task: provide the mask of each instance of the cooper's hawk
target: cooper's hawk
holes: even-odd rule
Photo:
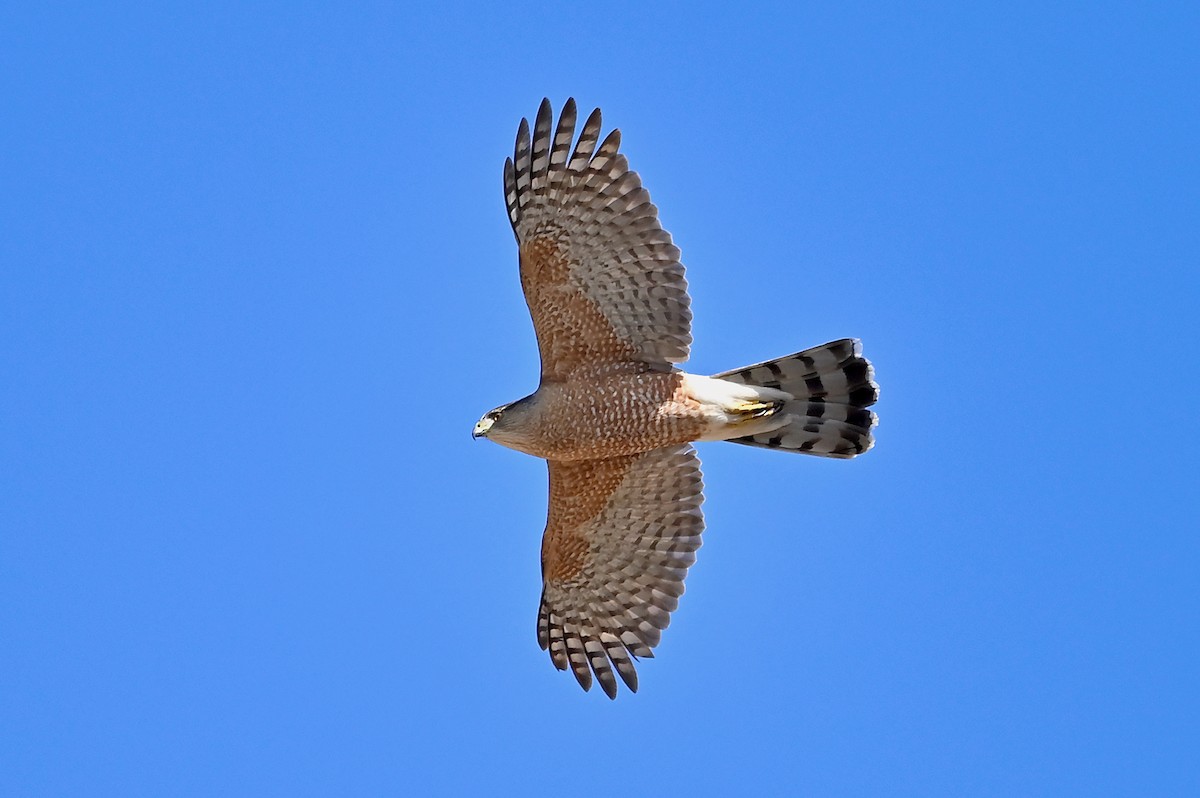
[[[594,675],[610,699],[617,694],[616,673],[633,692],[638,688],[634,659],[651,655],[678,602],[703,529],[701,472],[691,442],[719,440],[834,458],[852,458],[871,448],[878,388],[857,340],[846,339],[711,377],[686,374],[674,366],[687,358],[691,341],[689,299],[679,250],[658,222],[656,207],[619,150],[617,129],[600,141],[601,113],[594,109],[575,142],[576,104],[568,100],[554,128],[550,102],[542,101],[531,136],[527,119],[520,122],[514,157],[505,162],[505,200],[519,248],[521,283],[531,312],[541,357],[541,381],[534,394],[488,412],[475,426],[474,435],[548,460],[550,510],[542,544],[543,585],[537,639],[560,671],[569,668],[586,691]]]

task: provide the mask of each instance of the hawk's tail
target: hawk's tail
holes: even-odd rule
[[[872,365],[862,356],[860,341],[853,339],[842,339],[780,358],[718,374],[717,378],[736,383],[782,390],[795,397],[782,410],[793,418],[788,424],[773,431],[730,439],[736,443],[837,458],[852,458],[867,451],[873,444],[873,429],[877,423],[877,416],[867,409],[878,400],[878,385],[874,382]]]

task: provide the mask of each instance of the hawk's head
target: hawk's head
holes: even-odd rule
[[[530,415],[536,409],[532,396],[498,407],[488,412],[475,424],[473,438],[487,438],[501,445],[521,451],[528,451],[530,441],[528,440],[530,432],[536,430],[536,425]]]
[[[476,423],[472,435],[473,438],[488,437],[489,433],[502,416],[503,412],[507,409],[509,405],[503,405],[489,411]]]

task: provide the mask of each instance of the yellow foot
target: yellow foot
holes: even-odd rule
[[[752,400],[738,403],[729,410],[747,420],[768,417],[775,414],[784,406],[785,402],[781,400],[767,401]]]

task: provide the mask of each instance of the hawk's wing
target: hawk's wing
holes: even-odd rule
[[[631,657],[650,657],[684,589],[683,581],[701,543],[703,484],[698,460],[692,446],[685,444],[624,457],[571,462],[549,461],[549,514],[542,546],[543,590],[538,622],[538,640],[559,670],[570,668],[585,691],[591,687],[593,672],[610,699],[618,693],[614,668],[631,691],[637,691],[637,677]]]
[[[508,212],[519,246],[521,279],[539,343],[543,380],[564,380],[581,365],[601,373],[627,369],[664,371],[687,358],[691,340],[689,298],[679,251],[657,220],[657,209],[623,154],[619,154],[620,132],[614,129],[597,147],[602,122],[599,108],[591,113],[572,152],[576,118],[575,102],[568,100],[552,135],[552,111],[548,100],[542,100],[531,137],[527,119],[520,123],[514,158],[505,163],[505,193]]]

